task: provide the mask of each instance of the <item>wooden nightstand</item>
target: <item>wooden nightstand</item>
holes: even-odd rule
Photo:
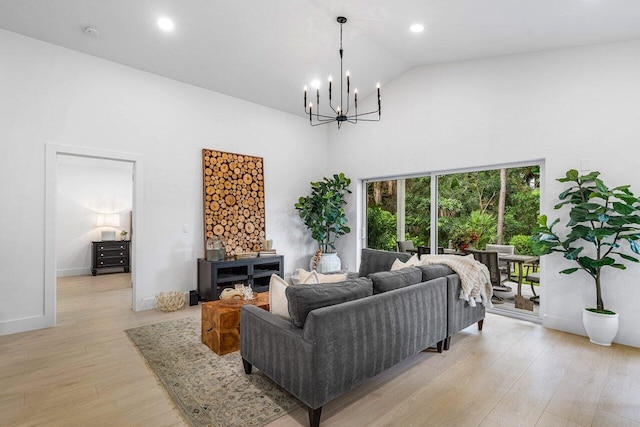
[[[124,272],[130,272],[130,241],[94,241],[92,244],[92,266],[91,271],[93,276],[96,276],[98,270],[108,268],[124,268]]]

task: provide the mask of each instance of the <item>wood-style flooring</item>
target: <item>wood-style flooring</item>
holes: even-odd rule
[[[368,381],[324,406],[321,426],[629,426],[640,427],[640,349],[617,345],[605,348],[590,344],[586,338],[546,329],[539,325],[489,314],[480,333],[474,326],[454,336],[451,350],[443,353],[424,352]],[[52,328],[0,337],[0,426],[183,426],[182,420],[123,331],[131,327],[188,316],[200,316],[200,306],[189,307],[173,313],[164,313],[153,310],[135,313],[130,310],[131,295],[129,274],[104,275],[63,278],[58,279],[58,325]],[[271,427],[307,425],[307,412],[300,409],[271,423]]]

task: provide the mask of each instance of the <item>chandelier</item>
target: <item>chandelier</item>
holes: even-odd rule
[[[347,18],[338,16],[337,21],[340,25],[340,101],[338,105],[334,106],[332,102],[332,77],[329,75],[328,82],[329,108],[334,113],[320,114],[320,101],[319,84],[316,88],[316,102],[315,107],[312,102],[307,103],[307,95],[308,89],[306,85],[304,88],[304,103],[305,113],[309,115],[309,121],[311,126],[316,126],[336,122],[339,129],[343,122],[356,123],[359,121],[379,121],[381,116],[381,108],[380,83],[377,84],[377,110],[370,111],[365,113],[358,113],[358,91],[355,87],[353,94],[353,113],[349,114],[351,106],[350,103],[350,72],[343,73],[343,59],[342,30],[343,24],[347,22]],[[343,87],[343,76],[346,76],[346,93]],[[376,119],[371,116],[377,114]],[[346,106],[343,98],[346,97]]]

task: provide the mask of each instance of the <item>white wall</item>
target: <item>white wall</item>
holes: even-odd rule
[[[102,228],[96,227],[98,213],[117,213],[120,217],[120,226],[116,231],[116,238],[120,239],[120,231],[130,232],[130,216],[132,205],[132,178],[133,170],[132,163],[61,155],[58,159],[57,177],[56,230],[57,277],[84,275],[90,274],[91,266],[91,241],[100,241]]]
[[[5,243],[0,248],[0,335],[35,327],[43,314],[44,292],[44,232],[45,142],[140,154],[144,162],[143,204],[143,235],[135,235],[142,243],[143,252],[137,262],[137,309],[145,308],[157,292],[169,290],[187,291],[196,288],[196,259],[203,256],[202,170],[201,148],[210,148],[265,157],[266,234],[285,257],[286,272],[305,264],[315,248],[292,207],[298,197],[308,191],[308,183],[326,174],[326,128],[310,128],[303,118],[291,115],[21,36],[0,29],[0,199],[0,235]],[[182,233],[182,224],[188,224],[189,233]]]
[[[602,172],[604,180],[611,185],[631,184],[636,193],[640,195],[640,176],[636,173],[640,147],[640,40],[612,44],[420,67],[383,86],[383,117],[380,123],[365,123],[329,130],[329,153],[329,172],[345,172],[350,178],[355,179],[544,159],[545,166],[541,205],[542,212],[556,216],[553,205],[563,185],[554,180],[571,168],[580,168],[580,159],[590,159],[591,169]],[[542,281],[543,285],[544,325],[584,335],[581,319],[581,308],[595,305],[595,289],[585,274],[562,276],[556,273],[567,265],[562,256],[543,257]],[[627,271],[607,271],[604,275],[604,296],[606,306],[620,314],[620,328],[616,342],[640,346],[640,265],[630,265]],[[351,263],[355,263],[358,232],[339,240],[341,256]],[[352,223],[356,222],[359,197],[355,192],[349,213]]]

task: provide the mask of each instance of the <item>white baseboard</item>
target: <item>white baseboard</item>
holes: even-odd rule
[[[37,315],[23,318],[0,321],[0,336],[46,328],[55,326],[56,321],[54,315]]]
[[[91,273],[91,269],[87,267],[80,267],[82,268],[61,269],[57,270],[56,275],[56,277],[64,277],[79,276],[90,275]]]

